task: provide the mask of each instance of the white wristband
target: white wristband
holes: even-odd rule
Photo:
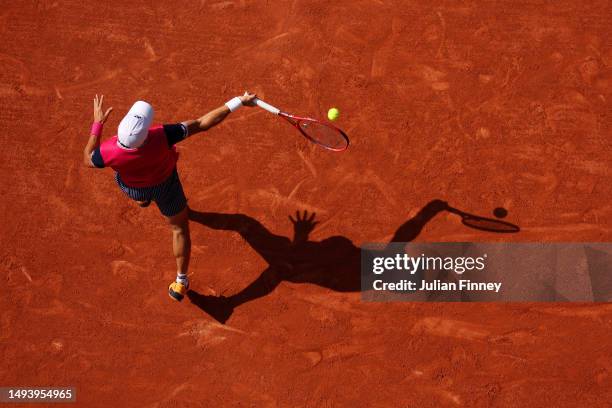
[[[240,98],[239,97],[235,97],[233,98],[224,104],[230,109],[230,112],[233,112],[242,106],[242,102]]]

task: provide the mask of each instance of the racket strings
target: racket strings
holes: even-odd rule
[[[344,150],[348,145],[348,140],[339,129],[319,122],[306,120],[301,120],[298,125],[301,132],[307,137],[316,143],[333,150]]]

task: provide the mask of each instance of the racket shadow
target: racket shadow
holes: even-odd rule
[[[316,226],[315,214],[297,213],[295,218],[290,217],[294,227],[293,239],[273,233],[257,220],[244,214],[231,214],[204,212],[190,210],[191,221],[216,230],[231,231],[237,233],[269,264],[255,280],[239,292],[228,297],[203,295],[194,290],[189,291],[187,295],[192,303],[221,323],[225,323],[236,308],[243,304],[268,295],[282,282],[305,283],[315,284],[338,292],[361,292],[361,249],[345,236],[332,236],[320,241],[311,241],[308,236]],[[425,225],[441,212],[446,211],[453,212],[458,211],[440,200],[433,200],[426,205],[413,217],[398,227],[389,243],[398,242],[409,242],[418,237]]]
[[[484,217],[471,214],[465,212],[449,206],[446,211],[460,216],[463,224],[468,227],[478,230],[499,233],[516,233],[521,231],[519,226],[502,220]]]

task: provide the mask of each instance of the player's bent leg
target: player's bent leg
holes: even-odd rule
[[[176,215],[167,217],[172,229],[173,239],[173,251],[176,259],[177,271],[177,276],[176,281],[171,283],[169,287],[169,294],[173,299],[181,301],[189,288],[189,282],[187,277],[187,273],[190,259],[191,244],[189,226],[189,209],[187,206]]]

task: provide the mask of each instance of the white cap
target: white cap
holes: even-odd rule
[[[154,114],[153,108],[149,103],[137,100],[120,123],[118,129],[118,139],[121,144],[130,148],[135,148],[139,147],[143,144],[147,137],[149,128],[153,120]]]

